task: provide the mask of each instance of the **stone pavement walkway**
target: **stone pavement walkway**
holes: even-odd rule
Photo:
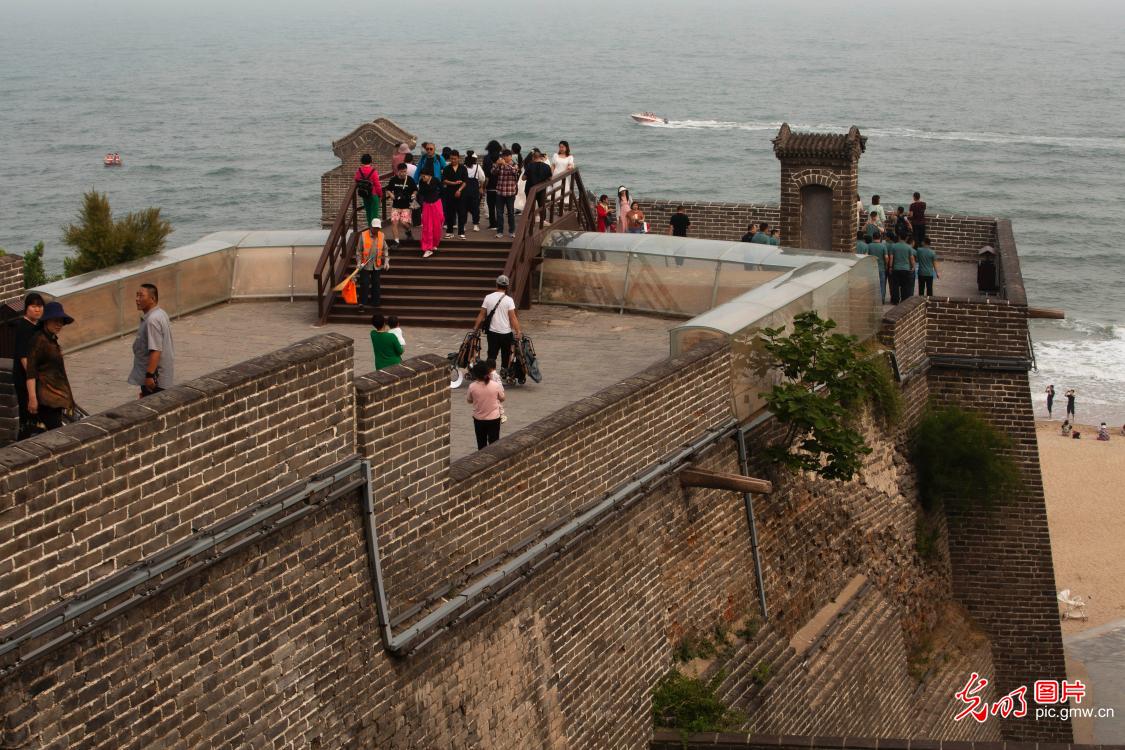
[[[669,354],[668,329],[678,321],[647,316],[599,312],[553,305],[536,305],[532,310],[519,312],[520,320],[535,344],[543,376],[542,383],[509,388],[506,409],[509,419],[500,434],[510,434],[587,395],[620,382]],[[315,302],[237,302],[223,304],[174,320],[177,377],[180,383],[274,350],[291,343],[329,331],[341,332],[355,340],[355,372],[361,376],[374,370],[369,327],[342,324],[315,327]],[[77,402],[90,413],[100,412],[136,397],[137,390],[125,382],[130,368],[132,335],[64,355]],[[405,320],[406,358],[432,352],[443,356],[458,349],[466,330],[412,327]],[[465,402],[466,384],[451,392],[451,460],[476,450],[470,405]],[[66,352],[65,329],[60,340]]]

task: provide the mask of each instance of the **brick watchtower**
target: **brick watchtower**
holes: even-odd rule
[[[783,244],[788,246],[853,253],[857,226],[856,200],[858,181],[858,160],[865,149],[866,139],[854,125],[844,134],[793,133],[786,122],[773,140],[775,154],[781,163],[780,226]]]
[[[372,154],[374,164],[381,177],[387,176],[397,144],[404,141],[412,150],[416,144],[416,137],[386,118],[378,118],[372,122],[364,123],[347,135],[332,144],[333,152],[344,163],[322,175],[321,181],[322,193],[322,227],[331,228],[344,197],[354,180],[354,173],[359,166],[362,153]]]

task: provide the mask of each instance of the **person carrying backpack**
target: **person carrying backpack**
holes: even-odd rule
[[[363,202],[368,227],[372,226],[372,222],[380,218],[380,197],[383,193],[378,173],[372,163],[372,155],[364,153],[361,158],[361,165],[357,170],[354,177],[356,184],[357,195]]]

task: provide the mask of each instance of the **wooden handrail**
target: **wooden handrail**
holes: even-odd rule
[[[334,298],[333,287],[343,279],[347,271],[347,261],[354,249],[359,233],[359,216],[362,206],[357,194],[357,185],[353,182],[348,189],[340,207],[314,271],[314,277],[317,282],[319,325],[325,324]]]
[[[577,215],[580,227],[591,232],[597,227],[593,212],[579,170],[558,174],[543,183],[536,184],[528,191],[523,211],[517,224],[516,236],[512,243],[503,273],[510,279],[510,294],[522,310],[530,307],[530,282],[531,270],[539,246],[538,239],[548,228],[545,224],[553,224],[570,215]],[[536,210],[536,202],[541,194],[544,204],[541,211]]]

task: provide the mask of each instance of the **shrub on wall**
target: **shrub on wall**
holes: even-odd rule
[[[709,682],[686,676],[674,668],[662,678],[654,688],[652,706],[654,725],[659,728],[678,729],[687,733],[729,731],[737,730],[747,719],[742,713],[728,708],[718,699],[715,692],[724,675],[720,674]]]
[[[1012,446],[1010,439],[979,416],[956,407],[931,408],[919,422],[912,439],[912,460],[918,472],[920,498],[927,511],[942,502],[947,507],[961,509],[976,506],[990,509],[1019,489],[1020,482],[1018,466],[1010,454]]]
[[[159,208],[149,208],[142,211],[129,213],[122,219],[114,220],[106,195],[94,191],[86,192],[77,224],[72,224],[64,229],[64,243],[77,249],[76,256],[64,259],[64,272],[68,277],[153,255],[164,248],[166,238],[172,231],[171,224],[161,218]]]
[[[795,316],[792,332],[785,336],[785,328],[766,328],[762,330],[763,352],[755,357],[754,367],[763,377],[771,370],[781,373],[782,381],[762,395],[775,418],[787,428],[783,439],[766,450],[768,458],[791,469],[814,472],[826,478],[848,480],[859,470],[863,456],[872,451],[856,426],[864,405],[872,404],[877,415],[887,424],[898,418],[901,405],[896,386],[882,357],[869,355],[855,337],[833,332],[837,324],[831,319],[822,319],[814,310]]]

